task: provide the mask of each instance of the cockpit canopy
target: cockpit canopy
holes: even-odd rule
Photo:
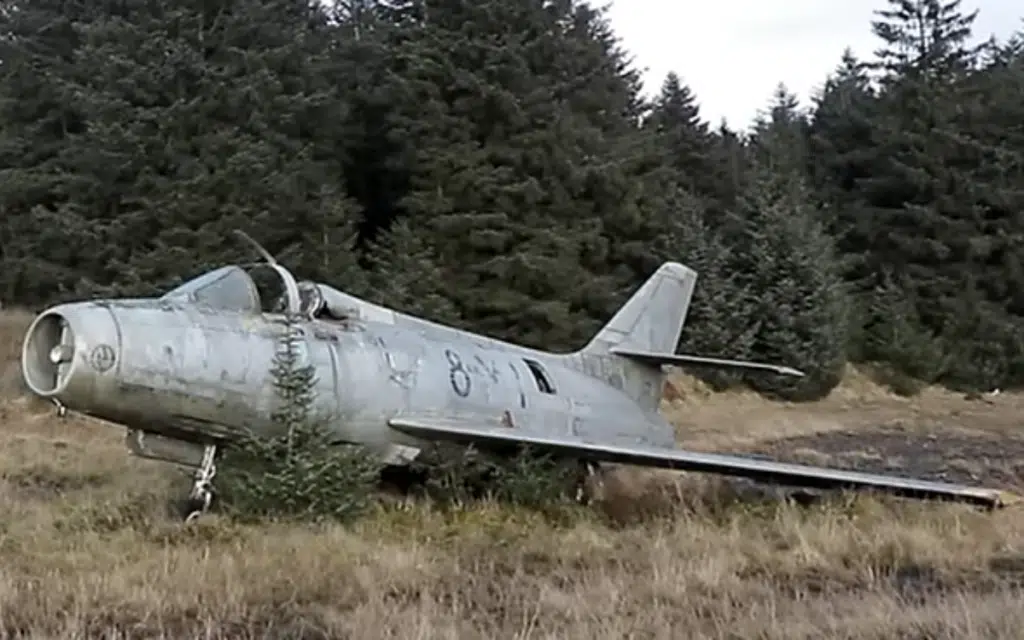
[[[278,264],[257,263],[250,265],[229,265],[212,270],[188,281],[163,295],[161,299],[180,300],[210,308],[247,313],[281,313],[290,312],[310,318],[322,318],[340,320],[359,316],[362,301],[332,288],[309,281],[296,282],[292,274]]]
[[[186,282],[162,296],[162,299],[175,300],[186,300],[191,303],[219,309],[244,312],[259,312],[262,308],[260,293],[252,277],[241,267],[232,265],[219,268],[205,273]]]

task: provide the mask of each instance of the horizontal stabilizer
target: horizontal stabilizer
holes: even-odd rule
[[[617,348],[611,348],[611,353],[643,363],[656,366],[661,365],[686,366],[692,365],[769,371],[782,375],[803,377],[804,373],[794,368],[764,363],[724,359],[678,354],[658,353]]]
[[[400,416],[389,420],[390,427],[416,437],[431,440],[443,440],[492,448],[526,445],[562,456],[633,465],[712,473],[811,489],[848,489],[875,490],[907,497],[959,501],[996,508],[1020,499],[1005,491],[907,478],[762,460],[741,456],[694,452],[684,450],[642,446],[624,446],[592,443],[580,439],[545,436],[517,432],[515,428],[476,426],[461,420],[449,420],[432,415],[428,417]]]

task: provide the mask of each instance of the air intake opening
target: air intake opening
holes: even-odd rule
[[[55,394],[61,391],[68,378],[74,355],[74,336],[66,319],[59,314],[53,313],[38,318],[30,328],[25,340],[22,353],[22,366],[25,382],[34,393],[45,396]]]

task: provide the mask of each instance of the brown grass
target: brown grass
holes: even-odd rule
[[[1012,510],[988,514],[961,507],[865,499],[836,501],[806,510],[781,504],[725,504],[725,485],[709,478],[624,470],[611,478],[595,515],[561,525],[534,514],[486,504],[446,514],[419,504],[384,508],[353,527],[238,526],[213,516],[188,529],[167,517],[164,506],[173,485],[166,466],[127,457],[118,429],[75,418],[58,420],[42,407],[16,395],[17,377],[9,374],[27,318],[0,314],[0,356],[5,379],[0,415],[5,433],[0,449],[0,635],[8,637],[539,638],[1017,638],[1024,619],[1020,585],[1024,580],[1024,516]],[[743,392],[714,397],[681,376],[673,381],[682,396],[664,406],[688,446],[743,448],[764,440],[841,429],[866,429],[879,423],[956,420],[1008,428],[1022,403],[1004,395],[1000,405],[973,403],[934,389],[913,400],[897,398],[854,376],[829,399],[811,406],[775,405]]]

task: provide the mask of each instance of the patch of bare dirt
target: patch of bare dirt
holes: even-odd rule
[[[981,430],[966,433],[960,428],[935,425],[926,430],[900,426],[885,425],[872,429],[844,430],[778,439],[759,444],[754,451],[783,459],[800,458],[800,451],[819,454],[819,461],[835,466],[862,471],[908,475],[924,479],[967,484],[982,483],[1005,489],[1024,487],[1024,434],[998,433]]]
[[[810,404],[770,403],[746,391],[713,395],[682,375],[675,378],[676,400],[663,403],[663,410],[678,427],[680,447],[699,450],[758,454],[780,460],[975,485],[979,484],[1010,490],[1024,490],[1024,429],[1019,417],[1024,414],[1024,395],[1008,392],[991,399],[969,399],[963,395],[931,387],[918,397],[905,398],[886,392],[852,368],[847,380],[826,400]]]

